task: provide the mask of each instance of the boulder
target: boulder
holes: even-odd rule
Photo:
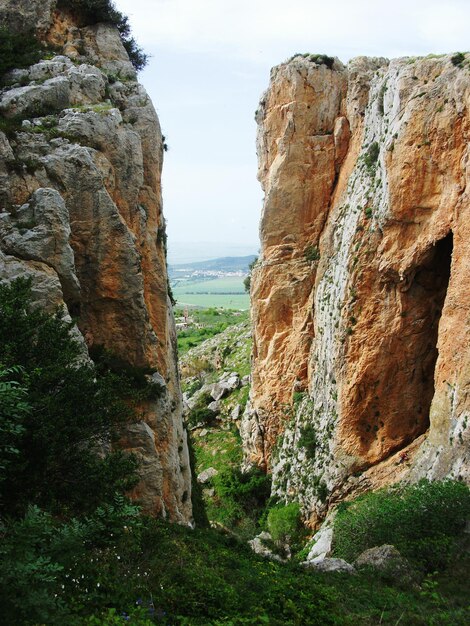
[[[236,420],[240,419],[241,415],[241,407],[238,403],[233,409],[231,412],[230,417],[231,418],[229,419]]]
[[[219,473],[215,468],[211,467],[210,467],[203,471],[197,476],[197,480],[200,484],[204,484],[208,483],[211,479]]]
[[[216,401],[220,400],[221,399],[227,395],[229,390],[224,381],[222,382],[218,382],[213,384],[210,392],[211,397]]]
[[[355,567],[341,558],[322,558],[320,557],[311,561],[306,561],[300,564],[307,568],[315,570],[319,572],[339,572],[352,574],[356,572]]]
[[[325,527],[327,528],[322,528],[314,535],[313,540],[313,544],[308,554],[307,561],[312,561],[320,559],[322,560],[330,553],[332,544],[333,534],[333,527]]]
[[[214,401],[209,404],[208,404],[207,408],[211,411],[216,414],[219,414],[221,410],[221,408],[220,401]]]
[[[355,566],[359,568],[366,567],[373,568],[394,578],[399,579],[405,582],[414,580],[416,574],[410,564],[393,545],[386,544],[371,548],[363,552],[355,561]]]
[[[248,543],[253,551],[257,554],[265,558],[279,562],[285,562],[285,559],[278,555],[273,552],[271,548],[267,544],[267,542],[271,542],[273,541],[270,533],[266,532],[262,532],[253,539],[248,541]]]

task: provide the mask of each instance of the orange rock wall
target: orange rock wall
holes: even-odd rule
[[[19,275],[32,275],[38,302],[53,308],[62,302],[76,319],[79,330],[90,351],[103,347],[132,365],[153,371],[162,389],[161,398],[142,406],[142,420],[130,426],[121,443],[139,457],[142,479],[135,492],[147,512],[185,523],[191,522],[191,476],[186,434],[182,418],[182,401],[177,366],[176,339],[167,282],[165,222],[162,211],[161,182],[163,143],[159,122],[152,103],[138,80],[116,29],[108,25],[77,26],[72,16],[53,11],[55,3],[36,4],[41,16],[41,35],[62,49],[62,54],[13,75],[10,86],[0,96],[0,112],[4,117],[21,116],[24,128],[8,137],[0,132],[0,180],[2,189],[0,212],[0,280],[10,280]],[[34,21],[37,14],[30,15],[31,4],[20,2],[19,10]],[[61,220],[54,220],[51,202],[61,211]],[[23,214],[28,215],[28,227],[20,229]]]
[[[270,87],[263,96],[258,114],[259,178],[266,195],[260,227],[262,252],[252,280],[254,350],[251,404],[244,415],[243,434],[247,462],[272,467],[275,494],[300,501],[313,525],[331,503],[356,492],[402,478],[455,476],[470,480],[469,455],[470,293],[465,271],[469,269],[468,230],[470,207],[468,184],[470,79],[470,58],[460,67],[453,64],[449,55],[435,58],[389,60],[356,58],[345,68],[337,59],[331,69],[300,56],[272,70]]]

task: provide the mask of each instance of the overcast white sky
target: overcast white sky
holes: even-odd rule
[[[254,114],[261,94],[268,84],[270,68],[298,52],[325,53],[345,61],[357,55],[366,55],[390,57],[469,50],[470,0],[333,0],[115,0],[117,7],[129,16],[136,40],[153,57],[140,77],[152,98],[170,149],[165,158],[163,177],[164,210],[167,217],[170,247],[177,242],[216,242],[220,244],[244,244],[256,250],[262,195],[256,176],[255,133]]]

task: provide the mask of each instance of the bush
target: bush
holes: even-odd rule
[[[318,444],[318,440],[315,428],[312,424],[308,424],[301,428],[298,443],[299,446],[305,448],[306,454],[309,459],[314,460],[316,451]]]
[[[0,76],[2,76],[8,71],[15,68],[25,68],[38,62],[45,51],[32,33],[26,34],[21,34],[13,33],[4,27],[0,27]]]
[[[76,624],[70,618],[70,613],[86,604],[89,610],[102,605],[106,598],[106,588],[113,586],[115,599],[120,595],[119,584],[124,587],[129,581],[125,558],[127,546],[132,546],[142,527],[138,508],[127,503],[124,498],[117,497],[113,504],[101,506],[88,517],[64,522],[33,506],[28,509],[23,519],[8,520],[3,529],[0,547],[0,603],[4,624]],[[130,602],[130,597],[122,600]]]
[[[311,245],[306,248],[304,253],[305,259],[309,262],[314,262],[319,260],[320,258],[320,254],[319,250],[317,246]]]
[[[283,543],[296,538],[301,528],[300,509],[300,505],[296,502],[285,505],[279,505],[271,509],[268,514],[267,521],[268,529],[274,541]]]
[[[465,59],[465,55],[463,53],[459,52],[457,53],[451,57],[451,61],[453,65],[461,68]]]
[[[135,69],[138,71],[142,70],[147,64],[148,58],[132,36],[128,17],[117,10],[112,0],[59,0],[58,7],[76,12],[81,19],[85,24],[102,22],[114,25],[119,31],[124,46]]]
[[[133,486],[137,480],[135,459],[119,451],[104,454],[103,450],[114,438],[118,438],[122,425],[135,416],[129,398],[134,382],[124,375],[98,371],[89,363],[83,363],[80,347],[70,334],[71,324],[65,321],[61,313],[51,316],[31,306],[31,283],[21,278],[10,285],[0,284],[0,364],[8,369],[9,388],[4,387],[3,393],[9,395],[9,402],[2,404],[3,428],[7,428],[11,442],[0,448],[0,465],[4,466],[3,479],[0,483],[0,512],[21,516],[32,503],[50,511],[83,513],[113,499],[115,492],[122,492]]]
[[[242,472],[239,468],[228,467],[213,478],[213,484],[218,498],[222,503],[219,516],[225,525],[235,525],[244,518],[249,518],[255,525],[260,516],[270,494],[270,478],[261,470],[254,468],[247,472]]]
[[[373,142],[369,147],[366,153],[363,158],[365,163],[368,168],[372,168],[376,163],[378,159],[380,148],[378,142]]]
[[[335,540],[334,551],[336,555],[351,561],[366,549],[385,544],[392,544],[406,557],[428,572],[444,568],[449,563],[459,535],[463,532],[470,512],[470,489],[465,484],[451,480],[430,482],[422,479],[418,484],[403,487],[397,486],[361,496],[352,503],[343,503],[338,509],[338,514],[335,521]]]

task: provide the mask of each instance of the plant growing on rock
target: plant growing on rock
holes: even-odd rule
[[[58,7],[76,13],[84,24],[92,24],[101,22],[112,24],[118,29],[123,44],[135,69],[140,72],[147,64],[149,58],[138,45],[136,41],[131,35],[131,30],[128,17],[119,11],[112,0],[59,0]]]
[[[0,27],[0,78],[8,71],[14,68],[23,68],[32,65],[40,60],[44,52],[44,49],[32,33],[24,34],[14,33],[3,27]]]

